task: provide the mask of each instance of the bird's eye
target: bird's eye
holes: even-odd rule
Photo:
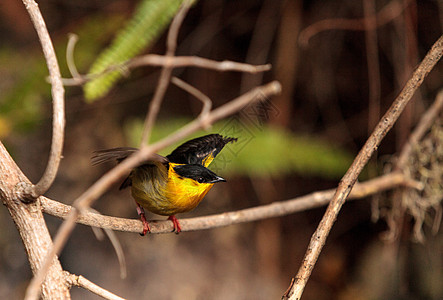
[[[204,182],[204,178],[202,177],[200,177],[196,180],[200,183]]]

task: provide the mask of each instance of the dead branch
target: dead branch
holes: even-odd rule
[[[423,81],[426,76],[433,68],[443,55],[443,35],[436,42],[423,60],[414,72],[399,95],[382,118],[369,138],[342,179],[333,198],[330,203],[317,229],[313,234],[301,266],[295,278],[295,282],[288,294],[288,299],[300,299],[303,291],[322,249],[328,235],[337,217],[340,210],[356,181],[358,176],[387,133],[392,127],[411,98]]]
[[[171,80],[172,83],[191,94],[192,95],[203,103],[203,107],[199,116],[199,118],[205,118],[209,113],[212,107],[212,100],[206,95],[194,87],[180,79],[174,76]],[[207,129],[208,125],[204,128]]]
[[[76,286],[81,287],[105,299],[114,300],[124,300],[124,298],[122,298],[112,293],[105,289],[104,289],[90,281],[81,275],[77,275],[71,274],[68,273],[68,283],[72,286]]]
[[[23,182],[31,184],[15,163],[0,141],[0,198],[2,202],[7,208],[15,224],[23,242],[33,274],[36,274],[42,266],[48,250],[52,245],[52,241],[42,214],[39,200],[33,203],[27,204],[22,203],[18,198],[15,188],[19,183]],[[48,273],[42,286],[42,295],[43,299],[70,299],[69,291],[66,286],[66,280],[62,268],[58,259],[54,258],[51,262]]]
[[[241,210],[214,215],[185,219],[179,219],[182,226],[182,231],[195,231],[216,228],[236,224],[255,221],[287,215],[323,206],[329,203],[336,189],[332,189],[319,192],[316,192],[303,196],[288,200]],[[142,222],[138,219],[129,219],[107,216],[91,212],[84,212],[78,218],[76,222],[84,225],[119,231],[140,233],[143,229]],[[380,192],[408,184],[407,178],[399,172],[394,172],[365,182],[356,184],[350,195],[349,199],[361,199]],[[72,207],[51,199],[44,197],[40,197],[39,200],[44,213],[60,218],[65,219],[69,216]],[[171,221],[162,221],[150,220],[151,233],[171,233],[173,229]]]
[[[150,54],[134,58],[124,63],[112,66],[97,74],[80,75],[72,78],[63,78],[62,81],[65,86],[71,86],[82,85],[89,81],[114,71],[132,69],[143,66],[171,67],[175,68],[188,67],[204,68],[221,72],[233,71],[238,72],[244,72],[254,74],[271,70],[271,64],[259,65],[254,65],[226,60],[222,61],[216,61],[209,59],[196,56],[175,56],[166,58],[164,55]]]
[[[65,116],[64,107],[64,88],[61,80],[61,76],[57,60],[50,36],[47,30],[45,22],[36,2],[33,0],[22,0],[28,12],[39,37],[50,75],[51,88],[53,103],[53,128],[51,149],[48,162],[44,174],[36,185],[26,184],[22,185],[19,190],[21,194],[20,199],[28,202],[34,200],[39,196],[45,193],[52,184],[57,173],[62,153],[64,137]]]
[[[78,79],[82,77],[81,76],[77,69],[74,58],[74,52],[75,46],[78,40],[78,36],[75,34],[72,33],[68,34],[68,41],[66,51],[66,62],[68,69],[70,73],[74,79]]]
[[[149,109],[145,120],[143,134],[142,132],[141,146],[146,145],[149,141],[150,136],[163,99],[169,84],[173,68],[170,66],[163,66],[157,86],[153,97],[150,103]],[[166,59],[174,56],[176,50],[178,33],[184,19],[191,6],[191,2],[186,0],[182,5],[172,21],[169,30],[167,38],[167,48],[165,56]]]

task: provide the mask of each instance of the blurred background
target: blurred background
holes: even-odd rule
[[[273,0],[256,1],[200,0],[192,7],[179,32],[177,55],[195,55],[216,60],[230,60],[255,64],[272,63],[272,71],[255,75],[190,68],[175,69],[173,74],[191,84],[210,97],[215,108],[256,86],[277,79],[284,86],[281,95],[244,108],[239,114],[215,124],[209,131],[239,137],[239,142],[223,150],[210,167],[229,182],[216,185],[196,210],[178,217],[183,218],[226,212],[288,199],[336,186],[379,119],[396,97],[416,66],[443,32],[443,3],[439,0],[408,1],[366,0],[325,1]],[[116,232],[126,258],[127,276],[122,280],[117,255],[108,239],[97,240],[91,229],[82,225],[77,226],[60,258],[64,268],[128,299],[279,299],[297,272],[310,238],[325,211],[324,207],[279,218],[198,232],[141,236],[137,234]],[[413,214],[403,205],[398,193],[390,192],[344,204],[304,293],[304,299],[443,299],[443,235],[437,222],[441,193],[432,209],[425,210],[421,237],[413,230],[416,223]],[[68,205],[113,165],[91,166],[90,157],[94,150],[139,144],[143,123],[159,74],[159,68],[141,67],[130,71],[107,91],[97,91],[92,87],[66,87],[66,135],[64,155],[56,181],[46,195]],[[36,183],[46,166],[51,136],[51,106],[50,87],[45,79],[48,73],[37,37],[23,4],[15,0],[3,0],[0,4],[0,138],[25,174]],[[73,56],[79,72],[86,75],[103,52],[117,51],[113,39],[148,15],[144,1],[114,0],[38,1],[55,46],[63,76],[70,77],[65,58],[69,32],[80,37]],[[443,66],[441,61],[429,75],[360,178],[364,180],[381,175],[391,167],[412,129],[443,85]],[[0,208],[0,299],[21,299],[31,276],[29,265],[19,236],[5,208]],[[172,132],[199,114],[202,104],[172,84],[166,94],[153,134],[154,141]],[[128,218],[138,218],[129,190],[119,191],[117,184],[95,203],[94,208],[103,214]],[[159,30],[157,38],[138,46],[140,54],[165,52],[165,30]],[[377,11],[377,24],[365,32],[363,17]],[[73,299],[99,299],[95,295],[73,287]],[[62,221],[46,215],[49,230],[54,233]],[[441,122],[434,131],[442,138]],[[332,22],[317,23],[325,19],[338,19]],[[149,214],[150,219],[164,219]],[[397,228],[397,234],[392,235],[392,227]],[[167,154],[175,145],[161,154]],[[435,160],[441,164],[441,155]]]

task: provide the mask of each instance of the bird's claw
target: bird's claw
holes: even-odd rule
[[[174,233],[179,234],[181,231],[181,227],[179,222],[177,218],[173,215],[168,217],[168,220],[171,220],[173,224],[174,227],[173,232],[176,232]]]

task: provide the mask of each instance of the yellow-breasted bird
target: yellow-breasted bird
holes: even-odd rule
[[[227,181],[207,168],[212,161],[228,142],[236,142],[238,138],[224,137],[218,134],[211,134],[190,140],[181,145],[170,154],[165,157],[157,154],[150,160],[134,168],[121,185],[120,190],[131,185],[131,193],[137,204],[137,211],[143,223],[143,235],[151,231],[145,216],[143,208],[156,214],[168,216],[173,223],[175,232],[178,233],[182,230],[176,216],[177,213],[188,212],[197,206],[212,187],[214,183]],[[92,159],[93,165],[114,160],[120,162],[138,150],[137,148],[122,147],[96,151]]]

